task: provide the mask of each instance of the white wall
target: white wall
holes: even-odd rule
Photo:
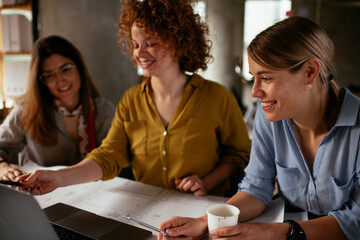
[[[137,84],[138,79],[134,65],[129,59],[122,54],[122,49],[118,46],[117,27],[117,23],[119,15],[120,4],[120,0],[75,0],[39,0],[39,37],[55,34],[62,36],[71,41],[83,54],[87,65],[92,76],[102,95],[116,104],[120,99],[124,91],[130,87]]]

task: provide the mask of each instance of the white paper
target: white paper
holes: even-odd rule
[[[35,197],[38,201],[41,207],[45,208],[59,202],[74,206],[97,214],[103,216],[143,228],[145,228],[124,218],[123,215],[129,214],[133,218],[144,222],[153,226],[157,227],[163,222],[174,216],[199,217],[206,214],[206,208],[211,205],[219,203],[225,203],[229,198],[209,195],[200,197],[189,193],[184,193],[137,182],[118,177],[111,180],[105,181],[99,181],[59,188],[50,193]],[[273,202],[260,216],[250,222],[282,222],[284,218],[284,200],[278,199]],[[30,172],[40,167],[33,164],[28,164],[20,168],[24,171]],[[64,166],[57,166],[49,169],[58,169]],[[153,239],[156,239],[156,232],[153,232]]]

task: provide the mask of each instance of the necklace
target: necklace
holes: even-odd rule
[[[58,111],[60,115],[67,117],[74,117],[82,114],[83,113],[82,109],[82,105],[79,105],[78,107],[71,111],[64,107],[60,105],[61,104],[57,101],[55,101],[55,107],[57,111]]]

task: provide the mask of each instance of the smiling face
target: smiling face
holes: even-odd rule
[[[143,28],[138,26],[135,22],[132,27],[131,32],[133,48],[133,57],[137,63],[143,70],[143,75],[146,77],[154,76],[158,77],[162,74],[175,68],[179,69],[179,63],[175,59],[171,57],[171,53],[168,49],[164,49],[159,38],[153,35],[147,36]]]
[[[56,78],[52,81],[44,82],[53,96],[59,101],[61,105],[71,110],[77,106],[79,102],[79,91],[81,84],[81,80],[80,75],[73,61],[70,59],[58,54],[53,54],[42,62],[41,68],[42,72],[42,76],[46,78],[50,76]]]
[[[309,97],[305,95],[308,91],[304,90],[306,83],[304,66],[294,73],[287,70],[274,70],[268,69],[256,63],[253,59],[249,57],[249,70],[254,79],[254,84],[251,93],[252,97],[259,99],[262,104],[262,108],[265,113],[266,119],[270,121],[277,121],[287,119],[294,119],[301,116],[301,114],[305,112],[304,110],[310,106]]]

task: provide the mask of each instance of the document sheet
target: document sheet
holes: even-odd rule
[[[137,225],[122,216],[129,214],[133,218],[144,222],[153,226],[157,227],[164,221],[174,216],[199,217],[206,214],[206,208],[212,204],[225,203],[229,198],[209,195],[205,196],[195,196],[190,193],[186,193],[162,188],[118,177],[107,181],[99,181],[59,188],[50,193],[36,197],[41,207],[45,208],[59,202],[74,206],[97,214],[106,217],[130,224]],[[260,221],[263,222],[282,222],[284,218],[284,203],[282,199],[276,199],[266,210],[262,215],[252,220],[252,222]],[[28,164],[20,168],[24,171],[29,172],[42,168],[34,164]],[[48,169],[57,169],[63,166],[47,168]],[[153,232],[153,239],[156,239],[156,232]]]

